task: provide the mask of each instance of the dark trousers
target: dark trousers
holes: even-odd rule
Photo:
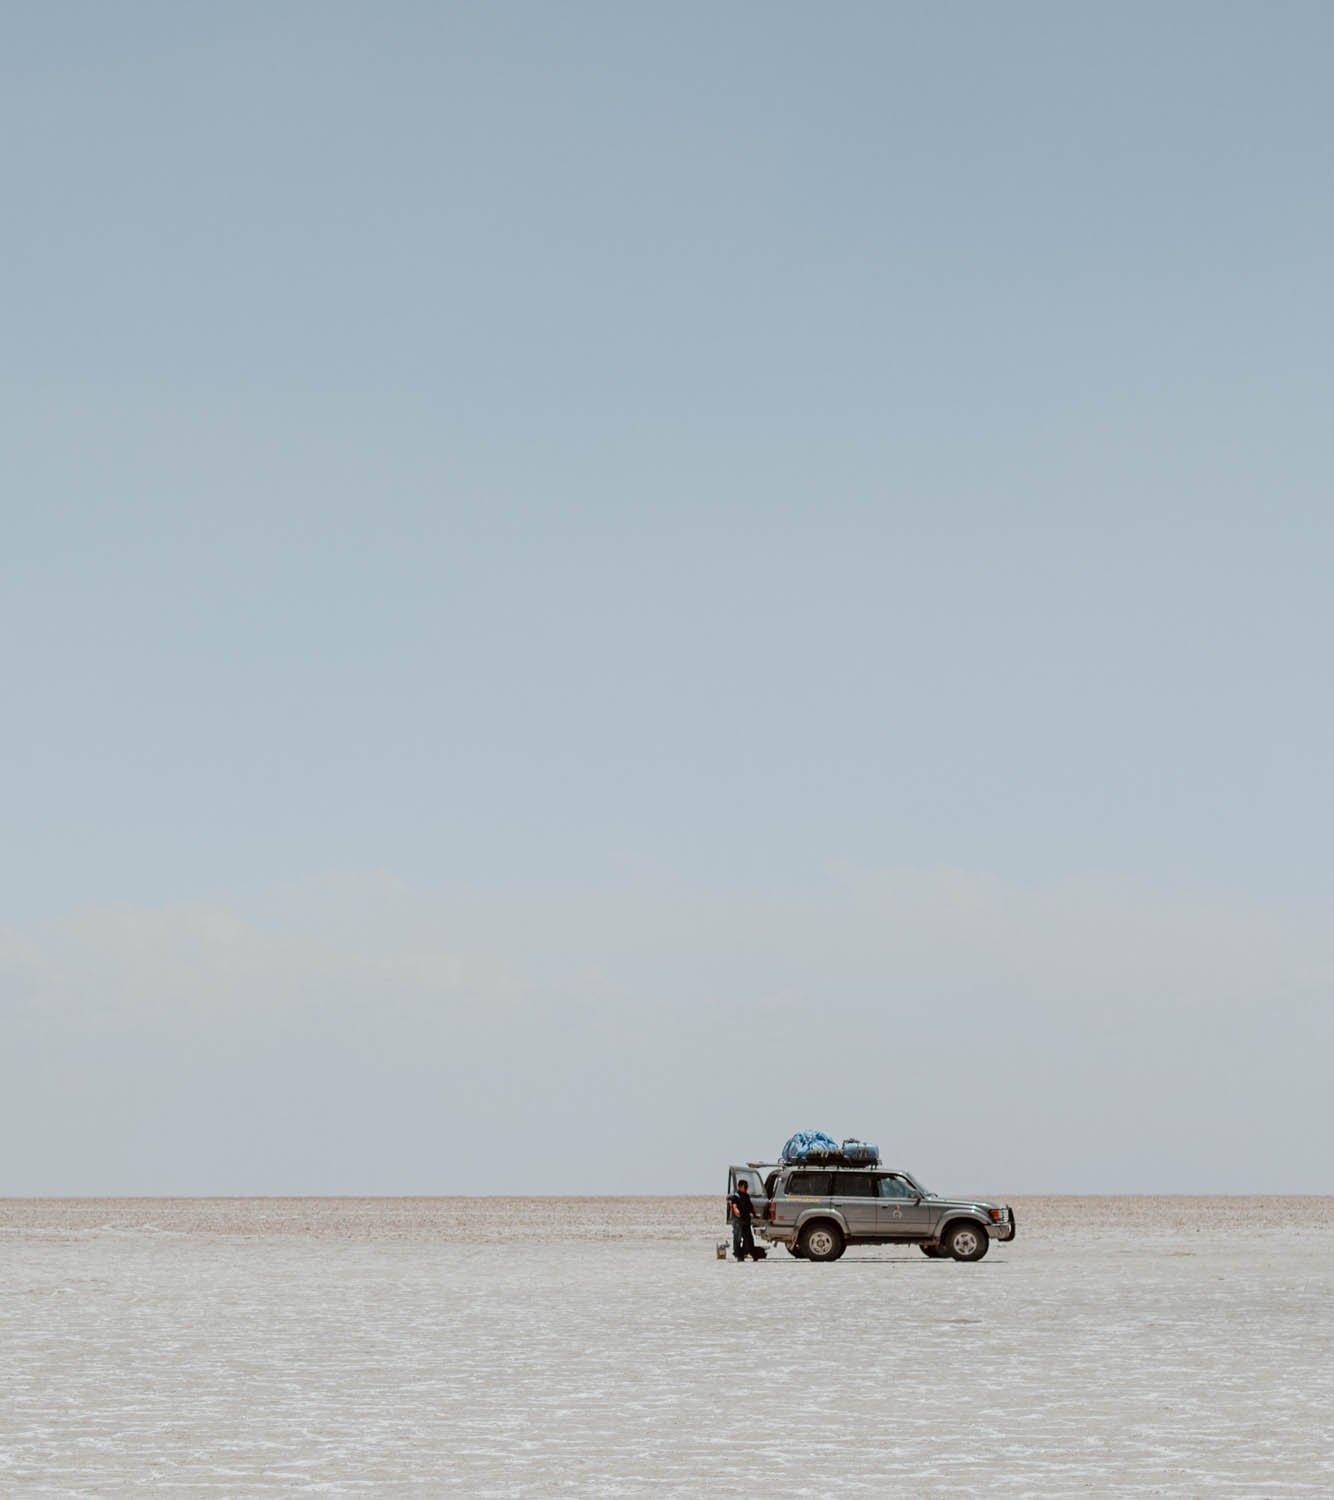
[[[739,1260],[744,1259],[747,1254],[753,1255],[755,1247],[750,1217],[733,1217],[732,1225],[733,1237],[733,1254]]]

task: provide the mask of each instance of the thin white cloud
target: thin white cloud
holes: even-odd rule
[[[315,882],[281,891],[247,911],[192,904],[157,911],[108,908],[0,935],[0,988],[8,1036],[6,1110],[11,1138],[45,1111],[61,1120],[13,1165],[8,1191],[532,1191],[532,1158],[542,1154],[541,1191],[663,1191],[708,1188],[719,1160],[770,1153],[790,1129],[807,1125],[881,1137],[886,1149],[933,1175],[1011,1189],[1329,1191],[1323,1060],[1331,1041],[1334,941],[1321,914],[1280,913],[1232,901],[1086,884],[1029,886],[947,870],[848,872],[799,897],[756,897],[663,886],[508,893],[414,890],[386,878]]]

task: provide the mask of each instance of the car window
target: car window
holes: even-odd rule
[[[856,1173],[837,1174],[834,1181],[833,1196],[840,1197],[875,1197],[875,1179],[868,1175]]]
[[[879,1197],[884,1198],[893,1198],[897,1199],[914,1198],[916,1195],[910,1185],[903,1179],[899,1177],[884,1177],[879,1180]]]
[[[826,1172],[800,1171],[792,1173],[788,1180],[786,1191],[789,1196],[803,1196],[824,1197],[831,1196],[831,1174]]]

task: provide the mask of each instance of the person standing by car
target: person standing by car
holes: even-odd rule
[[[752,1227],[754,1209],[747,1183],[744,1179],[737,1182],[736,1191],[729,1196],[728,1202],[732,1225],[734,1258],[740,1262],[750,1255],[752,1259],[757,1258]]]

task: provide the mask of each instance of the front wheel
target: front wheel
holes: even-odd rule
[[[919,1245],[919,1247],[924,1255],[930,1258],[949,1258],[950,1254],[944,1247],[938,1244],[929,1244],[924,1243]]]
[[[947,1233],[944,1240],[946,1250],[955,1260],[973,1262],[981,1260],[989,1249],[990,1239],[986,1230],[978,1225],[966,1222],[954,1225]]]
[[[803,1258],[803,1254],[799,1246],[793,1242],[786,1242],[785,1247],[788,1253],[795,1258]]]
[[[799,1253],[804,1257],[819,1262],[831,1262],[837,1260],[844,1253],[846,1242],[842,1231],[836,1224],[820,1222],[809,1226],[801,1233]]]

